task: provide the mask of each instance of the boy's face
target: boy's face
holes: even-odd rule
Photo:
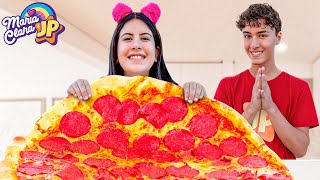
[[[244,47],[247,54],[251,60],[252,65],[260,65],[258,66],[266,65],[269,63],[274,63],[274,54],[275,46],[280,43],[282,33],[280,32],[276,35],[275,29],[265,24],[263,20],[258,21],[262,24],[258,27],[259,26],[252,26],[248,25],[243,28],[242,31],[244,39]]]

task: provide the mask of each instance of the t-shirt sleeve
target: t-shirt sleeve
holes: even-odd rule
[[[223,78],[220,82],[217,88],[215,93],[214,98],[215,99],[224,103],[232,107],[232,106],[230,99],[230,95],[231,97],[229,90],[230,90],[229,86],[229,82],[228,78]]]
[[[292,116],[292,122],[293,126],[298,127],[310,127],[310,128],[314,127],[319,126],[319,124],[317,116],[313,99],[310,89],[307,83],[305,81],[302,85],[301,90],[297,98],[298,98],[296,102],[296,107]]]

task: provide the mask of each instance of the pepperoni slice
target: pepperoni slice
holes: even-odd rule
[[[167,113],[159,104],[155,103],[145,105],[142,109],[139,110],[139,114],[148,122],[154,126],[155,128],[160,129],[168,122],[168,115]]]
[[[46,155],[40,152],[36,151],[21,151],[20,153],[20,157],[26,160],[28,160],[41,161],[45,159]]]
[[[154,151],[148,158],[158,162],[171,162],[176,160],[176,157],[172,154],[166,151]]]
[[[121,102],[116,98],[115,97],[110,95],[106,95],[99,98],[94,102],[93,107],[102,117],[104,121],[104,122],[108,123],[110,122],[114,122],[118,119],[121,114],[122,110]]]
[[[262,168],[267,166],[268,165],[266,160],[255,155],[256,156],[247,156],[243,158],[238,159],[238,163],[245,167],[254,168]]]
[[[150,178],[155,179],[165,177],[167,174],[166,170],[158,167],[154,165],[151,163],[145,162],[141,162],[143,163],[136,163],[134,167],[140,170],[140,172],[144,175],[148,176]]]
[[[62,118],[59,125],[60,131],[70,137],[78,137],[82,136],[86,134],[90,131],[91,125],[89,118],[87,116],[80,112],[73,111],[65,114]]]
[[[84,162],[87,165],[91,167],[95,167],[101,169],[106,169],[112,166],[116,165],[117,164],[113,161],[108,159],[101,159],[89,157],[90,158],[85,159]]]
[[[62,137],[47,137],[39,142],[39,145],[45,149],[49,151],[58,152],[62,152],[68,149],[70,145],[69,141],[66,139]]]
[[[81,170],[76,166],[72,164],[66,164],[56,175],[63,179],[64,180],[84,180],[84,176]]]
[[[194,156],[193,151],[192,153],[193,149],[191,149],[191,150],[179,152],[179,159],[177,159],[181,161],[186,160],[190,160],[190,157]]]
[[[47,155],[46,159],[53,160],[58,160],[62,162],[67,162],[72,163],[79,162],[79,158],[76,157],[70,154],[68,154],[63,157],[57,157],[53,155],[49,154],[51,155]]]
[[[122,131],[118,129],[106,129],[99,134],[97,138],[97,143],[103,147],[106,148],[110,148],[114,150],[123,151],[121,152],[126,152],[129,143],[128,141],[127,134]]]
[[[257,179],[257,172],[256,170],[254,174],[251,170],[246,170],[241,172],[240,171],[241,179],[242,179],[250,180]]]
[[[110,180],[114,179],[114,176],[113,176],[109,173],[110,172],[103,169],[98,169],[98,172],[99,176],[94,179],[97,180]]]
[[[135,148],[131,148],[129,149],[128,149],[127,153],[127,158],[130,159],[141,158],[145,158],[150,154],[147,154],[151,152],[149,152],[143,151]],[[125,159],[126,157],[121,157],[121,158]],[[117,157],[119,157],[118,155]]]
[[[212,137],[217,133],[218,129],[218,122],[216,118],[213,115],[205,113],[201,113],[194,116],[193,116],[188,125],[190,129],[191,133],[200,138],[202,138],[207,139]]]
[[[219,148],[219,147],[208,142],[201,142],[198,146],[193,152],[194,155],[197,159],[202,160],[204,158],[208,159],[209,160],[215,160],[220,159],[223,154],[223,150]]]
[[[225,170],[217,170],[219,171],[215,171],[208,173],[207,172],[207,176],[212,179],[214,178],[219,179],[231,180],[238,179],[239,175],[240,176],[238,172],[237,171]]]
[[[122,102],[122,112],[120,116],[116,121],[123,125],[127,125],[134,124],[140,117],[138,112],[140,108],[140,107],[137,102],[134,101],[130,99],[126,100],[127,101]]]
[[[280,173],[277,173],[273,174],[265,174],[258,177],[259,180],[292,180],[292,178],[290,177],[285,177],[280,174]]]
[[[160,146],[161,141],[158,137],[147,134],[145,134],[139,137],[139,138],[134,140],[133,143],[133,148],[138,149],[144,151],[152,151],[157,150]]]
[[[72,163],[79,162],[79,158],[76,157],[70,154],[68,154],[64,156],[61,160],[62,160]]]
[[[245,142],[244,142],[240,139],[236,137],[229,137],[221,141],[220,147],[224,152],[224,154],[230,156],[235,157],[239,157],[245,155],[247,152],[247,146]]]
[[[181,98],[177,97],[169,97],[161,102],[161,104],[162,108],[168,112],[168,121],[173,123],[175,122],[182,121],[187,114],[188,112],[188,108],[185,101]]]
[[[74,142],[69,146],[69,150],[72,152],[84,154],[91,154],[99,151],[100,150],[100,146],[96,143],[94,141],[88,140],[80,140],[75,142]]]
[[[235,128],[232,122],[228,119],[224,117],[220,116],[220,120],[219,118],[221,126],[221,130],[228,131],[235,131]]]
[[[190,167],[191,166],[186,165],[182,167],[178,168],[172,165],[172,166],[167,167],[166,169],[167,173],[173,176],[181,178],[192,178],[198,175],[199,173],[199,171]]]
[[[123,158],[121,159],[126,159],[130,156],[128,155],[130,150],[129,149],[125,149],[121,150],[114,149],[113,151],[112,149],[112,155],[116,157]]]
[[[127,157],[129,159],[133,159],[137,158],[150,159],[159,162],[171,162],[177,159],[176,158],[173,154],[172,154],[166,151],[161,151],[157,150],[153,151],[145,151],[133,148],[129,149],[128,148]],[[124,159],[126,157],[120,157]],[[119,157],[118,155],[117,157]]]
[[[45,174],[50,172],[50,167],[48,165],[41,163],[40,165],[39,163],[27,162],[28,163],[23,163],[18,166],[17,171],[27,175],[34,175]]]
[[[124,168],[115,168],[110,171],[111,174],[118,179],[129,179],[135,177],[140,177],[141,180],[142,178],[141,172],[137,169],[132,167],[126,167]]]
[[[164,138],[164,142],[165,146],[169,148],[170,150],[174,152],[181,151],[186,151],[192,149],[194,146],[195,140],[193,136],[189,131],[182,129],[180,130],[172,130],[167,133]]]
[[[212,163],[213,166],[229,166],[230,165],[232,160],[225,157],[223,157],[223,158],[219,160]]]

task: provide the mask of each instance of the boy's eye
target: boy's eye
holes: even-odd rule
[[[244,35],[244,38],[249,38],[251,36],[248,35]]]

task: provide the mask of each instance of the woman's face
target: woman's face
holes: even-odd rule
[[[157,56],[159,55],[160,49],[155,47],[155,43],[153,35],[151,31],[147,25],[143,21],[139,19],[133,19],[126,22],[126,23],[120,32],[119,37],[117,50],[118,60],[120,64],[124,71],[124,76],[149,76],[149,72],[151,68],[155,61],[157,61]]]

